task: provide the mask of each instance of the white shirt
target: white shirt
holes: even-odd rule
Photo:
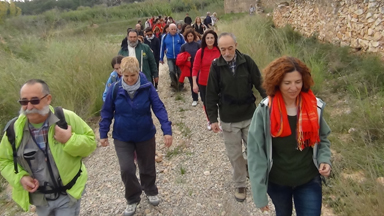
[[[128,52],[130,57],[135,57],[136,59],[135,48],[136,47],[132,47],[128,45]]]

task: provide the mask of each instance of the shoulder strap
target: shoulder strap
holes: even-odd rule
[[[54,108],[54,113],[59,119],[59,121],[55,124],[57,125],[61,128],[66,129],[68,128],[67,121],[66,123],[64,112],[62,107],[60,106]]]
[[[117,95],[118,89],[117,85],[119,85],[120,81],[116,82],[115,82],[113,86],[112,99],[114,101]]]
[[[14,170],[15,174],[19,173],[18,172],[17,161],[17,153],[16,148],[15,137],[14,124],[18,117],[14,117],[16,118],[11,119],[6,125],[4,129],[4,133],[5,131],[8,138],[8,140],[12,147],[13,154]]]

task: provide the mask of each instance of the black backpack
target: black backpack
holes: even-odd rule
[[[17,152],[16,148],[15,137],[14,124],[18,117],[14,117],[16,118],[11,119],[6,125],[4,129],[4,133],[5,131],[9,142],[12,146],[13,153],[14,169],[15,174],[19,173],[18,172],[17,161]],[[68,127],[62,107],[59,106],[54,108],[54,113],[59,119],[59,121],[55,124],[62,128],[65,129],[69,128]]]

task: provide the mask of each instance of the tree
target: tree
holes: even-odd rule
[[[10,3],[6,2],[1,1],[0,4],[0,22],[3,22],[7,16],[8,14],[9,4]]]

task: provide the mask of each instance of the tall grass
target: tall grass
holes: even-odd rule
[[[276,29],[270,19],[262,16],[248,16],[240,17],[236,15],[236,21],[223,21],[219,26],[220,32],[226,31],[234,33],[237,38],[239,50],[250,55],[261,69],[274,59],[283,55],[288,55],[296,57],[304,61],[312,70],[312,76],[315,82],[313,89],[316,95],[323,99],[327,104],[325,111],[325,118],[332,131],[330,138],[332,144],[331,148],[334,153],[333,162],[333,174],[328,181],[329,187],[324,187],[324,198],[325,204],[333,208],[334,212],[340,215],[381,215],[384,211],[384,205],[382,201],[384,197],[384,185],[377,182],[378,177],[384,177],[384,149],[381,144],[384,137],[384,82],[384,63],[380,58],[372,54],[353,54],[351,49],[345,47],[341,48],[328,44],[319,43],[315,38],[304,38],[294,31],[289,26],[281,29]]]
[[[0,51],[2,57],[0,62],[2,73],[2,83],[0,90],[3,94],[0,101],[0,106],[1,114],[0,119],[2,124],[12,116],[16,115],[19,108],[17,101],[19,97],[19,87],[27,80],[33,78],[39,78],[45,80],[50,87],[53,98],[53,105],[57,106],[59,105],[74,111],[86,119],[97,114],[101,107],[102,103],[101,97],[103,90],[103,86],[111,71],[109,62],[116,54],[119,47],[104,42],[95,35],[90,34],[83,37],[59,37],[44,41],[35,36],[22,35],[9,40],[6,45],[8,52]]]

